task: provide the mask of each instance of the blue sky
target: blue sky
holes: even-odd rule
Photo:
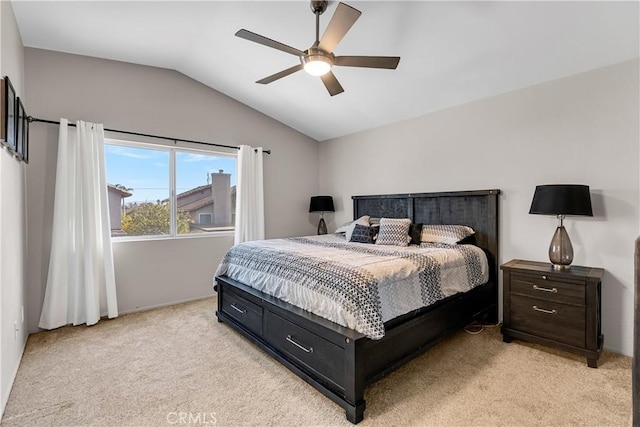
[[[126,203],[132,202],[155,201],[169,198],[169,151],[141,148],[137,148],[106,144],[107,183],[115,185],[120,184],[133,190],[133,196],[126,199]],[[177,194],[195,187],[207,184],[207,175],[213,172],[217,172],[221,169],[231,174],[231,186],[236,185],[236,157],[231,157],[202,154],[198,152],[176,152],[176,176]]]

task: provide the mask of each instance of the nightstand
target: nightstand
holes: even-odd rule
[[[572,266],[567,270],[556,270],[548,263],[519,260],[513,260],[501,266],[503,273],[503,325],[501,330],[504,342],[511,342],[513,338],[546,345],[582,355],[587,358],[588,367],[597,368],[597,361],[602,351],[604,338],[601,332],[601,280],[604,273],[604,269],[578,266]]]

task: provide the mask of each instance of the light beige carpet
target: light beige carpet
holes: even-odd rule
[[[67,327],[30,336],[2,421],[5,426],[58,426],[87,425],[103,426],[238,425],[348,425],[343,410],[287,370],[226,325],[217,322],[214,314],[216,300],[213,298],[103,321],[92,327]],[[490,328],[477,335],[460,332],[370,387],[366,391],[367,408],[362,426],[429,425],[491,426],[540,425],[631,425],[631,358],[605,352],[597,369],[590,369],[580,357],[517,341],[510,344],[503,343],[498,328]]]

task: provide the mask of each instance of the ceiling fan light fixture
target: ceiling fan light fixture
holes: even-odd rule
[[[321,59],[310,60],[304,63],[304,68],[307,73],[313,76],[320,76],[325,74],[331,70],[331,64],[323,58]]]
[[[321,76],[329,72],[333,65],[333,57],[316,48],[312,48],[307,51],[305,56],[301,57],[301,61],[304,66],[305,71],[312,76]]]

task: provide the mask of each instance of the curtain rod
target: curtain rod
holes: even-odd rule
[[[108,132],[112,132],[125,134],[146,137],[171,141],[175,143],[180,142],[184,142],[203,145],[227,148],[236,149],[240,148],[237,146],[233,146],[199,141],[168,137],[149,134],[127,131],[112,129],[104,128],[104,131]],[[51,124],[55,124],[60,125],[59,121],[48,120],[44,119],[35,118],[31,116],[27,116],[28,123],[37,122]],[[263,153],[271,154],[271,150],[263,150]],[[76,123],[69,123],[68,126],[76,127]]]

